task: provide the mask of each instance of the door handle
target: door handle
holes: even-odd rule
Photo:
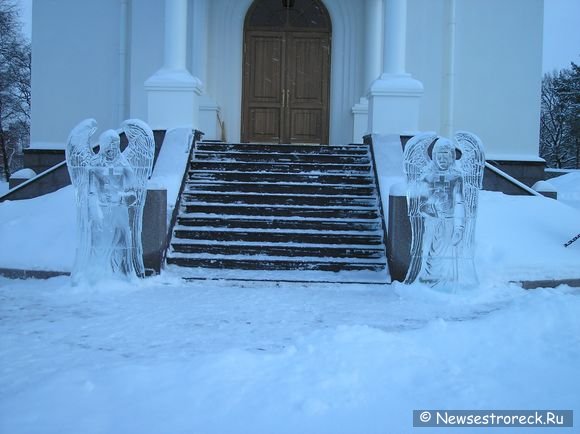
[[[285,97],[286,94],[285,89],[282,89],[282,108],[284,108],[286,104]]]
[[[289,105],[290,99],[290,89],[287,89],[286,92],[286,107],[290,106]]]

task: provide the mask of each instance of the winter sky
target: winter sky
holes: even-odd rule
[[[578,24],[578,17],[580,17],[580,0],[544,0],[544,39],[543,62],[543,71],[546,72],[556,69],[561,69],[569,66],[572,60],[576,63],[580,63],[580,27]],[[32,12],[32,0],[17,0],[22,6],[22,16],[24,23],[23,31],[31,38],[32,30],[31,22]]]

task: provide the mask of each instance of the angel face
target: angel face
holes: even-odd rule
[[[433,148],[432,154],[433,158],[432,158],[437,168],[442,171],[447,171],[451,167],[454,162],[455,158],[455,150],[453,146],[449,140],[445,139],[441,139],[436,142]]]
[[[101,134],[99,139],[100,149],[100,153],[102,152],[106,161],[111,163],[120,153],[120,139],[118,134],[113,130],[107,130]]]

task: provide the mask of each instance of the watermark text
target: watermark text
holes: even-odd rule
[[[413,427],[464,427],[468,426],[479,427],[573,427],[573,410],[413,410]]]

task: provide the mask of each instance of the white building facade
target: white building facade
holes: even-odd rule
[[[207,139],[221,139],[234,142],[256,139],[249,131],[254,120],[260,128],[272,128],[271,141],[309,141],[294,130],[283,134],[281,129],[299,119],[302,131],[316,124],[326,131],[318,141],[336,144],[360,142],[366,133],[412,134],[418,131],[435,131],[446,136],[457,130],[469,130],[482,138],[489,157],[500,160],[537,161],[538,157],[539,121],[542,54],[543,0],[100,0],[35,0],[33,6],[32,142],[64,143],[71,128],[84,118],[95,117],[101,128],[116,128],[124,118],[141,118],[157,130],[187,125],[204,132]],[[310,67],[321,74],[320,85],[310,82],[301,85],[297,77]],[[322,99],[301,107],[300,93],[322,94]],[[279,17],[297,16],[281,24],[279,33],[271,14],[278,9]],[[249,95],[262,95],[262,106],[255,108]],[[326,63],[319,70],[315,65],[324,56]],[[259,50],[248,56],[249,44]],[[258,75],[266,63],[266,73]]]

